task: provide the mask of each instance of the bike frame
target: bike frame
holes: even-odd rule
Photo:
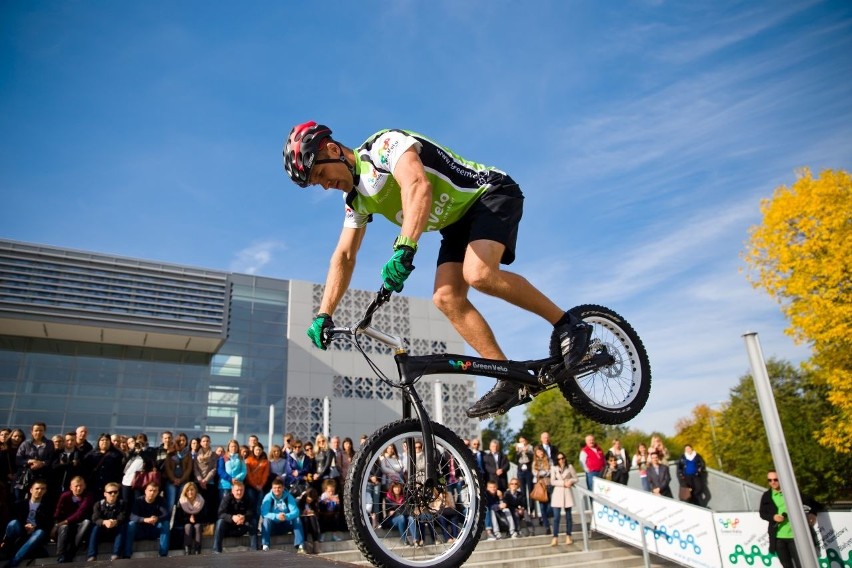
[[[404,394],[402,414],[403,419],[412,418],[412,409],[420,424],[423,440],[430,440],[424,446],[427,481],[437,479],[436,462],[435,458],[436,450],[431,442],[432,438],[431,420],[419,395],[414,387],[416,380],[425,375],[446,374],[461,374],[477,376],[486,376],[510,381],[519,385],[541,388],[539,380],[539,371],[548,364],[559,360],[552,358],[527,362],[507,361],[500,361],[456,354],[440,354],[417,356],[412,356],[400,347],[394,357],[400,379],[400,385]],[[410,451],[408,459],[414,459]],[[374,335],[362,330],[368,335]]]

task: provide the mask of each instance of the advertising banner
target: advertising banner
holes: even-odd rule
[[[714,513],[716,531],[723,564],[727,568],[738,568],[756,566],[781,568],[781,564],[775,555],[769,553],[769,540],[767,532],[767,522],[760,518],[758,512]],[[820,568],[852,568],[852,513],[846,512],[819,513],[815,527],[818,545],[817,555],[819,560]]]
[[[644,529],[648,548],[653,553],[688,566],[699,568],[722,568],[713,515],[711,511],[672,499],[633,489],[595,477],[593,484],[593,493],[602,496],[620,506],[615,508],[593,501],[593,526],[598,531],[641,548],[642,544],[642,526],[627,511],[653,522],[655,530]]]

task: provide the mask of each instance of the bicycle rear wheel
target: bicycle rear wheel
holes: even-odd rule
[[[595,305],[581,305],[570,310],[576,315],[593,326],[588,355],[599,353],[604,349],[613,359],[612,363],[596,368],[592,371],[562,380],[559,386],[563,395],[574,408],[585,416],[603,424],[612,425],[625,423],[638,415],[648,401],[651,385],[651,374],[650,365],[644,345],[632,326],[618,314],[606,307]],[[557,339],[552,338],[550,348],[551,355],[562,355]]]
[[[392,518],[383,519],[374,529],[369,506],[373,502],[368,496],[369,477],[379,470],[381,458],[389,445],[393,444],[399,449],[403,441],[422,438],[420,423],[415,418],[394,422],[378,430],[357,453],[351,466],[345,484],[346,520],[352,537],[363,554],[373,565],[383,567],[457,567],[466,561],[478,542],[484,527],[484,496],[478,473],[469,450],[458,436],[441,424],[432,422],[434,442],[438,454],[436,467],[439,477],[435,488],[423,483],[423,476],[412,475],[405,481],[403,492],[405,500],[399,510],[405,515],[401,524],[404,529],[401,535]],[[423,547],[405,543],[406,536],[425,541]],[[451,495],[442,500],[445,492]],[[388,489],[383,487],[382,494]]]

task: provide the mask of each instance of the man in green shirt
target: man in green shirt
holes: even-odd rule
[[[788,518],[788,510],[776,471],[770,470],[767,476],[770,489],[763,494],[761,498],[759,511],[760,517],[768,522],[769,552],[776,553],[780,563],[785,568],[801,568],[795,544],[792,526]],[[816,515],[823,510],[822,505],[808,496],[801,495],[802,501],[808,522],[811,527],[811,537],[816,546],[816,536],[812,528],[816,521]]]
[[[538,315],[554,325],[553,340],[559,344],[568,367],[580,360],[587,350],[591,327],[556,305],[522,276],[500,268],[514,261],[518,226],[522,215],[523,195],[517,183],[503,171],[465,159],[422,135],[405,130],[383,130],[371,136],[359,148],[351,149],[334,140],[328,127],[311,121],[293,127],[283,149],[284,168],[291,180],[299,186],[317,185],[344,193],[344,225],[331,261],[319,310],[307,333],[317,348],[326,349],[323,330],[333,326],[332,315],[350,283],[358,251],[373,213],[381,215],[401,227],[393,246],[392,255],[381,271],[384,288],[399,292],[414,268],[413,260],[421,234],[436,229],[443,237],[437,263],[433,300],[468,344],[483,358],[507,360],[487,322],[467,297],[470,288],[502,299]],[[518,389],[506,381],[500,381],[466,412],[473,418],[507,410],[521,401]]]

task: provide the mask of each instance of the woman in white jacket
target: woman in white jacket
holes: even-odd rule
[[[558,543],[558,531],[561,514],[564,510],[566,518],[566,537],[565,544],[573,544],[572,533],[572,508],[574,504],[572,486],[578,482],[578,477],[574,468],[566,459],[564,453],[559,452],[556,459],[556,463],[552,466],[550,480],[553,491],[550,504],[553,511],[553,537],[550,545],[555,547]]]

